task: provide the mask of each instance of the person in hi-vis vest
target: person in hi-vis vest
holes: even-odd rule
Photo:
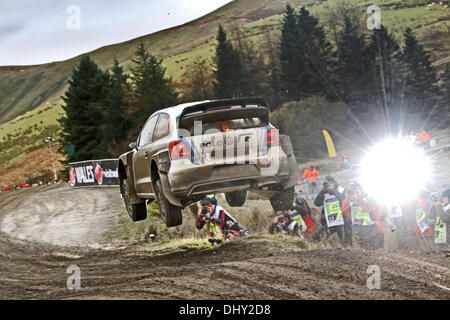
[[[435,196],[431,205],[428,209],[427,215],[432,222],[431,223],[434,227],[434,242],[437,247],[442,248],[446,248],[448,245],[449,234],[450,220],[450,188],[445,188],[440,194]]]
[[[308,184],[308,194],[313,195],[317,192],[318,188],[318,178],[320,178],[320,174],[316,167],[311,165],[309,168],[305,169],[303,174],[303,178]]]
[[[314,203],[317,207],[322,207],[321,222],[313,238],[319,241],[325,233],[328,236],[336,232],[342,243],[344,243],[344,232],[343,228],[344,224],[344,220],[341,208],[343,199],[343,194],[339,192],[338,187],[339,187],[337,182],[332,176],[327,176],[322,184],[322,189],[315,198]]]
[[[361,248],[368,249],[376,249],[384,247],[384,228],[381,222],[384,217],[381,212],[379,205],[365,194],[359,184],[353,183],[348,189],[348,196],[349,202],[343,206],[344,215],[350,215],[355,233],[359,241],[358,241]]]

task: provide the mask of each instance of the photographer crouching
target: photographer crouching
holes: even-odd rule
[[[208,229],[209,241],[212,244],[220,243],[224,240],[230,240],[237,237],[246,236],[251,234],[250,230],[243,227],[239,224],[235,218],[225,211],[223,207],[217,205],[217,200],[214,198],[207,197],[200,201],[200,207],[198,210],[198,215],[196,223],[196,227],[199,231],[206,224]]]
[[[296,193],[291,209],[287,211],[277,211],[274,218],[273,222],[269,228],[269,233],[272,234],[278,233],[301,237],[304,238],[304,236],[310,237],[314,234],[315,227],[314,223],[310,215],[311,214],[311,210],[307,201],[303,197],[299,197]]]

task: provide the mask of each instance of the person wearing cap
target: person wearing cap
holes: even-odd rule
[[[344,232],[343,230],[344,220],[341,207],[343,199],[343,195],[338,188],[339,186],[336,180],[331,176],[327,176],[322,185],[322,189],[315,198],[314,203],[317,207],[322,207],[321,219],[321,223],[313,237],[315,240],[320,240],[325,232],[329,236],[333,233],[337,233],[342,243],[344,243]]]
[[[376,249],[384,247],[384,229],[381,223],[384,217],[381,212],[379,205],[365,194],[359,184],[353,183],[348,189],[348,202],[343,204],[343,209],[344,213],[347,217],[350,215],[355,233],[359,240],[360,247],[367,249]]]
[[[450,222],[450,189],[446,188],[439,194],[435,195],[432,199],[432,203],[428,209],[427,214],[429,218],[429,222],[434,226],[434,243],[439,246],[443,246],[448,243],[449,233],[448,226]]]
[[[200,207],[198,210],[198,215],[196,223],[196,229],[201,230],[206,223],[208,227],[208,234],[211,240],[221,240],[219,233],[222,233],[222,239],[224,238],[228,240],[240,236],[248,236],[251,232],[239,224],[236,219],[226,212],[224,208],[218,205],[215,197],[205,197],[200,203]]]

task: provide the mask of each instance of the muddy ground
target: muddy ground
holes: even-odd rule
[[[450,299],[450,250],[429,250],[419,245],[400,250],[393,246],[377,251],[366,251],[359,249],[327,248],[279,237],[259,235],[231,242],[216,248],[175,251],[164,255],[142,250],[138,243],[120,247],[110,243],[103,234],[118,222],[118,213],[123,207],[116,188],[101,188],[71,189],[65,185],[51,185],[0,194],[0,299]],[[366,282],[369,276],[366,272],[369,265],[378,265],[381,270],[381,289],[368,290]],[[73,291],[67,288],[67,269],[72,264],[81,268],[81,288]]]

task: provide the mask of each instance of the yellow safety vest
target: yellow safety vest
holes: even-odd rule
[[[430,227],[427,223],[426,220],[426,213],[424,209],[420,206],[416,209],[416,215],[417,223],[421,232],[423,233],[427,229]]]
[[[306,225],[303,220],[301,216],[299,215],[296,216],[291,219],[296,222],[297,222],[297,223],[303,233],[307,228]]]
[[[365,226],[374,224],[375,223],[371,220],[369,212],[363,210],[357,203],[353,202],[351,204],[352,224]]]
[[[342,225],[344,224],[343,217],[339,200],[334,195],[326,194],[324,196],[324,211],[326,219],[327,225],[329,227],[337,226]]]
[[[446,224],[441,222],[440,218],[438,217],[437,216],[434,229],[435,231],[435,243],[445,243],[447,242],[446,235]]]

